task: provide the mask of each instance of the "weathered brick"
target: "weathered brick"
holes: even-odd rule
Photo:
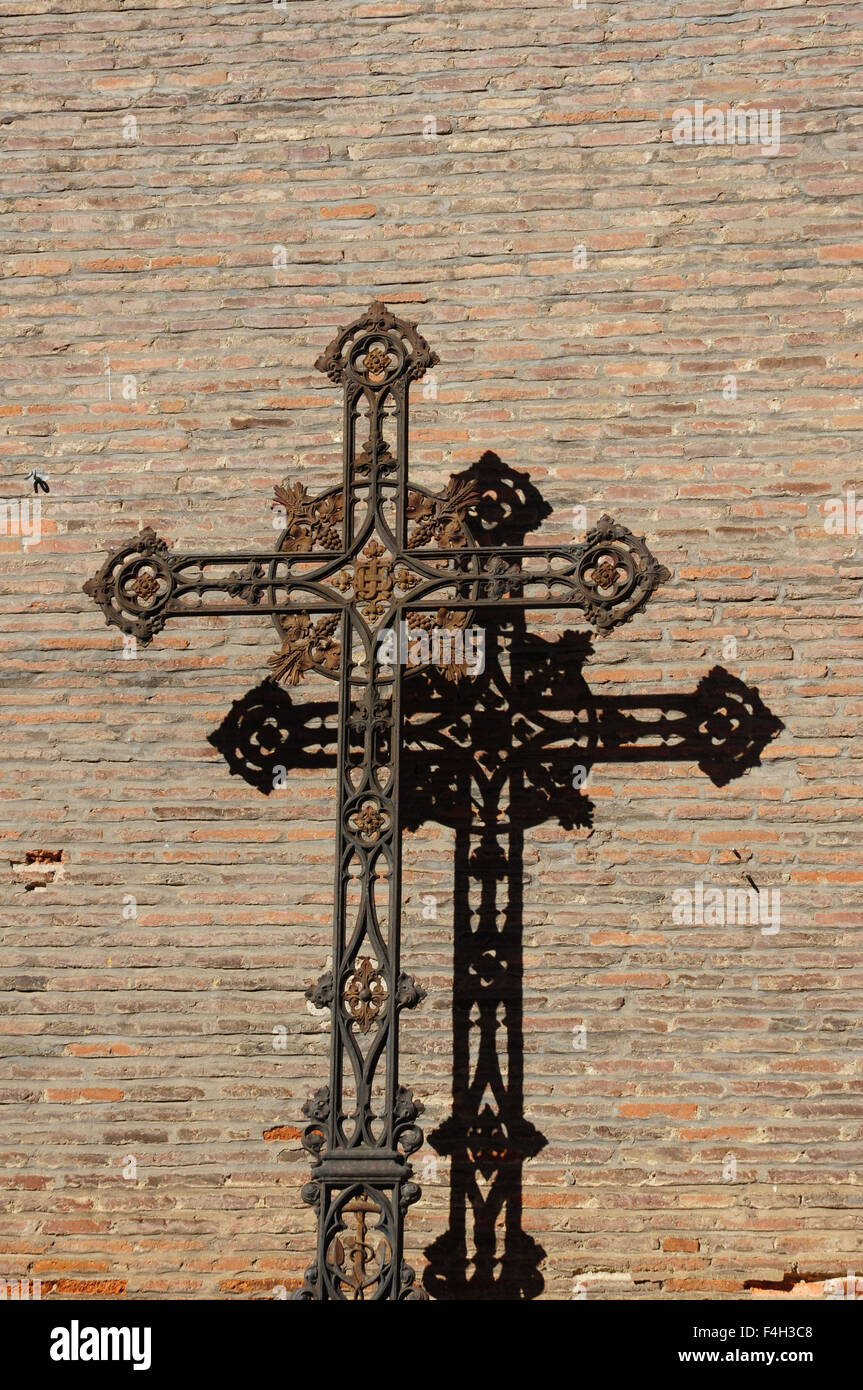
[[[546,1143],[523,1169],[523,1232],[542,1247],[543,1297],[568,1299],[580,1279],[592,1298],[813,1298],[853,1267],[858,1240],[861,821],[863,782],[856,737],[863,706],[858,535],[828,533],[828,503],[862,487],[860,390],[859,119],[848,102],[862,59],[851,7],[741,10],[731,22],[713,6],[508,3],[191,6],[97,9],[77,4],[4,15],[3,391],[0,454],[6,499],[29,497],[28,470],[48,471],[39,544],[0,534],[4,698],[0,1032],[6,1056],[0,1165],[7,1277],[42,1278],[45,1298],[260,1298],[298,1286],[313,1249],[313,1214],[301,1203],[303,1102],[326,1078],[328,1033],[302,996],[329,963],[335,771],[310,764],[266,797],[229,769],[206,737],[262,678],[276,638],[268,622],[191,618],[130,658],[79,588],[116,544],[148,523],[181,550],[272,546],[271,484],[295,476],[313,491],[338,484],[343,423],[337,393],[312,365],[335,331],[378,296],[406,309],[439,354],[436,399],[414,390],[411,447],[415,478],[434,488],[489,450],[530,477],[552,509],[541,535],[565,543],[608,510],[630,526],[674,572],[645,615],[586,651],[572,764],[595,759],[583,798],[537,756],[524,769],[520,981],[500,1007],[497,1046],[522,1033],[524,1116]],[[404,959],[429,996],[404,1025],[400,1078],[423,1100],[427,1133],[452,1115],[454,833],[429,800],[427,820],[405,837]],[[745,776],[717,786],[678,745],[675,706],[717,665],[758,691],[785,728]],[[782,150],[673,144],[672,111],[694,101],[782,108]],[[675,889],[749,887],[782,889],[782,928],[672,921]],[[416,1162],[424,1198],[407,1216],[408,1257],[422,1272],[449,1223],[451,1164],[426,1141]],[[550,642],[582,628],[578,615],[531,614],[529,630]],[[718,738],[738,717],[732,697],[707,731]],[[332,688],[310,681],[291,700],[330,701]],[[643,759],[628,757],[629,721],[642,721]],[[561,695],[563,738],[576,713]],[[599,737],[612,705],[624,722]]]

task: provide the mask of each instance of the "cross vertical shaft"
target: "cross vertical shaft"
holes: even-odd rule
[[[355,686],[347,659],[341,670],[337,775],[338,793],[332,967],[307,993],[314,1004],[331,1008],[332,1026],[329,1086],[318,1091],[303,1109],[310,1121],[302,1141],[316,1161],[302,1197],[318,1211],[318,1254],[295,1298],[312,1299],[423,1297],[402,1257],[403,1210],[420,1195],[406,1157],[422,1144],[422,1132],[414,1123],[421,1108],[398,1082],[398,1010],[418,1004],[424,993],[400,968],[401,836],[397,796],[401,734],[400,670],[384,685],[370,662],[366,680]],[[349,1213],[358,1213],[356,1231],[345,1230]]]

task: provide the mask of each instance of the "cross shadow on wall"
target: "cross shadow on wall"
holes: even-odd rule
[[[424,1286],[435,1299],[532,1299],[541,1294],[543,1249],[522,1227],[522,1168],[543,1147],[547,1141],[524,1116],[523,957],[524,840],[527,830],[555,821],[565,829],[592,826],[594,808],[582,784],[596,763],[694,762],[713,785],[722,787],[759,763],[760,753],[783,727],[748,685],[716,666],[690,692],[611,698],[591,692],[582,670],[593,649],[588,637],[574,629],[551,641],[529,633],[517,610],[485,610],[485,669],[479,676],[453,684],[440,670],[416,671],[403,687],[404,731],[400,795],[405,829],[433,821],[451,828],[455,836],[453,891],[453,1079],[451,1115],[428,1137],[432,1147],[451,1161],[448,1230],[428,1248]],[[209,740],[224,756],[232,772],[269,795],[278,769],[335,769],[336,702],[297,705],[279,685],[267,679],[238,701]],[[507,468],[490,454],[463,475],[487,485],[490,497],[482,517],[487,544],[521,544],[549,511],[525,475]]]

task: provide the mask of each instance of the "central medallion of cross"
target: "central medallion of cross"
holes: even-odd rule
[[[439,360],[415,327],[377,303],[337,335],[315,365],[345,392],[342,484],[313,497],[298,483],[275,489],[286,523],[273,552],[177,554],[148,527],[113,553],[85,590],[102,608],[108,621],[145,644],[172,618],[270,615],[282,644],[269,662],[274,680],[293,686],[314,671],[339,683],[338,781],[332,967],[307,993],[314,1004],[332,1010],[330,1078],[303,1107],[308,1121],[302,1142],[313,1157],[312,1175],[301,1194],[318,1212],[317,1255],[295,1297],[320,1300],[425,1298],[402,1255],[404,1212],[421,1195],[408,1159],[424,1141],[417,1120],[422,1107],[398,1078],[398,1015],[422,1002],[424,990],[401,969],[401,829],[399,803],[403,682],[428,661],[428,634],[438,635],[451,681],[468,676],[457,642],[484,610],[576,608],[601,632],[609,632],[640,610],[667,575],[640,538],[604,516],[578,546],[483,546],[479,507],[486,499],[478,483],[453,478],[439,494],[408,482],[408,398],[410,385]],[[395,631],[405,642],[386,641]]]

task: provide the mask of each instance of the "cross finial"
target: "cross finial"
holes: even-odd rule
[[[429,368],[440,360],[419,332],[416,324],[399,318],[380,300],[373,300],[364,314],[345,327],[341,327],[323,354],[316,359],[315,366],[337,384],[377,390],[396,386],[400,381],[419,380]],[[371,369],[366,364],[370,353],[374,353]]]

